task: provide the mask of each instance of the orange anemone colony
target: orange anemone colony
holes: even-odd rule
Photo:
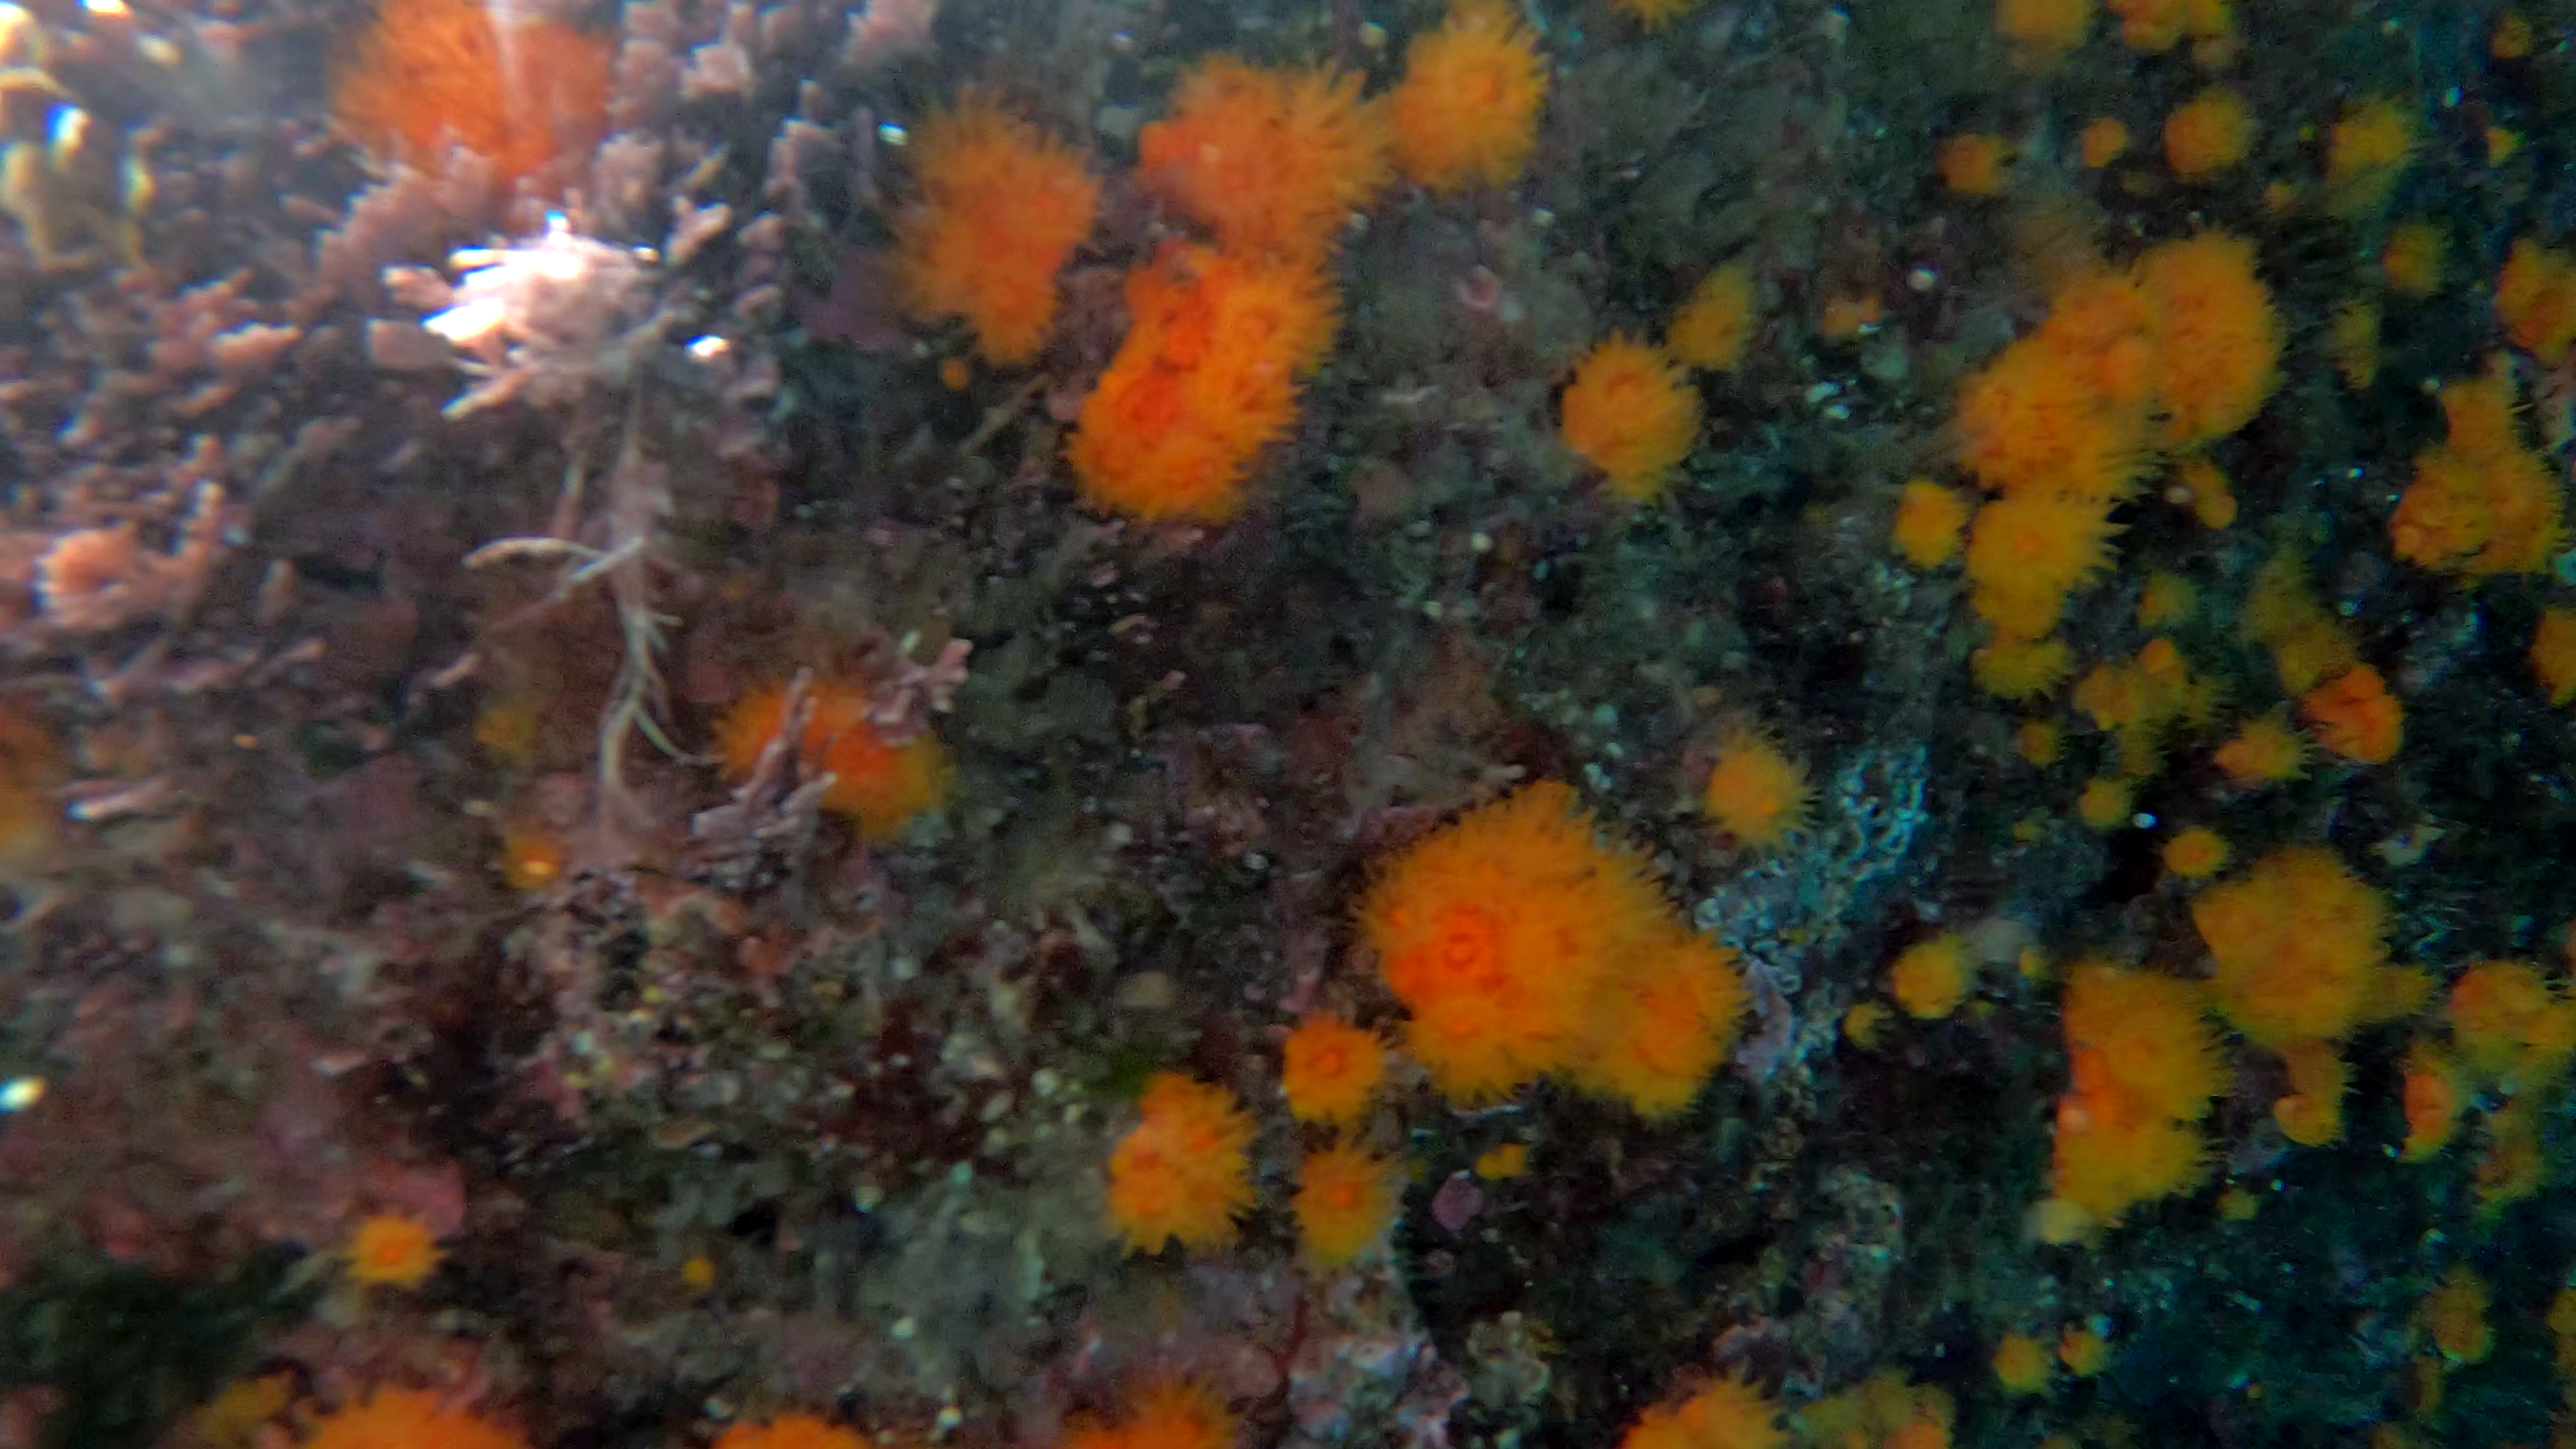
[[[1804,768],[1771,740],[1755,730],[1737,730],[1724,737],[1703,788],[1703,805],[1712,820],[1745,849],[1764,853],[1782,849],[1804,828],[1814,793]]]
[[[1889,970],[1889,991],[1908,1015],[1923,1021],[1949,1018],[1965,1001],[1976,984],[1976,964],[1963,937],[1955,932],[1946,932],[1910,947],[1900,954]]]
[[[1640,854],[1623,845],[1605,845],[1569,786],[1549,780],[1474,810],[1410,847],[1380,871],[1360,907],[1360,924],[1386,982],[1412,1013],[1408,1043],[1441,1091],[1470,1100],[1492,1099],[1550,1072],[1570,1072],[1582,1086],[1619,1096],[1642,1113],[1663,1114],[1685,1105],[1732,1044],[1744,996],[1731,954],[1672,917]]]
[[[1613,491],[1632,501],[1648,501],[1661,491],[1671,470],[1680,463],[1698,437],[1701,415],[1699,396],[1686,374],[1661,351],[1626,336],[1614,336],[1597,345],[1581,362],[1562,394],[1563,436],[1569,448],[1605,476]]]
[[[2283,331],[2247,241],[2212,233],[2153,246],[2126,273],[2094,272],[2060,288],[2041,327],[2011,345],[1961,386],[1956,417],[1960,461],[1994,497],[1971,522],[1966,563],[1973,606],[2002,639],[2033,639],[2054,628],[2069,597],[2101,578],[2112,560],[2113,506],[2136,492],[2162,449],[2194,449],[2243,427],[2278,387]]]
[[[1338,229],[1391,179],[1386,123],[1381,106],[1361,99],[1359,79],[1331,68],[1260,68],[1219,56],[1192,68],[1174,88],[1168,117],[1145,125],[1138,136],[1139,178],[1146,189],[1212,230],[1220,244],[1232,251],[1306,263],[1322,259]]]
[[[2025,69],[2044,70],[2054,66],[2082,45],[2091,23],[2093,7],[2089,0],[1995,0],[1994,19],[1997,34],[2005,41],[2015,63]]]
[[[2512,1091],[2549,1084],[2563,1072],[2576,1050],[2576,1004],[2560,994],[2537,968],[2520,961],[2494,960],[2475,963],[2454,982],[2444,1007],[2460,1065],[2478,1082]]]
[[[2251,1042],[2268,1048],[2340,1038],[2357,1026],[2386,1015],[2403,989],[2386,960],[2387,901],[2379,892],[2347,871],[2334,854],[2318,848],[2289,848],[2256,860],[2242,875],[2206,889],[2192,901],[2191,914],[2212,959],[2211,991],[2221,1015]]]
[[[1665,1118],[1681,1111],[1725,1059],[1747,999],[1731,953],[1676,920],[1659,922],[1596,990],[1569,1075],[1577,1087],[1622,1101],[1645,1118]]]
[[[2072,969],[2062,1009],[2070,1081],[2057,1110],[2051,1201],[2042,1207],[2040,1233],[2053,1241],[2068,1241],[2115,1223],[2134,1207],[2179,1192],[2198,1180],[2207,1154],[2200,1127],[2222,1083],[2223,1061],[2217,1036],[2203,1014],[2200,993],[2189,982],[2089,961]]]
[[[2362,664],[2302,694],[2299,702],[2302,715],[2307,718],[2318,743],[2332,752],[2362,763],[2384,764],[2394,757],[2403,742],[2403,706],[2388,692],[2383,678],[2374,667]]]
[[[2135,273],[2154,319],[2155,383],[2164,410],[2163,443],[2177,449],[2195,447],[2231,434],[2250,421],[2281,383],[2278,366],[2285,330],[2257,271],[2252,242],[2212,232],[2151,248],[2139,261]]]
[[[1697,370],[1731,371],[1742,362],[1758,322],[1751,267],[1738,261],[1709,272],[1675,312],[1666,332],[1665,351],[1678,362]]]
[[[386,156],[417,164],[436,164],[454,144],[486,160],[502,182],[537,178],[588,152],[604,130],[610,77],[610,43],[557,21],[513,20],[505,36],[495,10],[474,0],[385,0],[334,81],[334,112],[342,128],[360,143]]]
[[[1777,1449],[1788,1442],[1788,1434],[1778,1425],[1779,1406],[1750,1382],[1720,1378],[1676,1403],[1652,1406],[1642,1411],[1621,1437],[1619,1449]]]
[[[1250,1208],[1254,1194],[1248,1153],[1254,1124],[1228,1090],[1171,1073],[1159,1073],[1150,1080],[1139,1103],[1140,1121],[1117,1145],[1110,1158],[1107,1203],[1113,1225],[1134,1252],[1154,1252],[1175,1241],[1187,1248],[1214,1248],[1232,1241],[1236,1219]]]
[[[1306,1257],[1318,1267],[1336,1267],[1352,1262],[1380,1242],[1397,1217],[1402,1195],[1402,1168],[1356,1145],[1342,1144],[1307,1153],[1299,1172],[1299,1186],[1292,1203]]]
[[[430,1226],[418,1218],[397,1214],[371,1214],[361,1221],[345,1250],[350,1278],[361,1285],[416,1288],[426,1281],[443,1257]]]
[[[799,758],[806,769],[835,776],[822,801],[824,808],[851,821],[866,839],[883,841],[897,836],[912,819],[936,807],[945,797],[951,777],[946,756],[936,739],[926,734],[901,743],[889,742],[871,720],[868,691],[844,680],[822,680],[809,687],[810,713],[799,743]],[[717,746],[729,775],[747,775],[783,726],[789,686],[777,684],[754,690],[735,703],[717,724]]]
[[[1891,541],[1899,553],[1918,568],[1935,568],[1956,558],[1969,517],[1969,504],[1959,493],[1923,478],[1905,482],[1891,527]]]
[[[1386,1074],[1386,1048],[1375,1033],[1336,1016],[1318,1015],[1303,1021],[1282,1043],[1281,1086],[1292,1116],[1301,1121],[1332,1124],[1354,1122],[1364,1114]]]
[[[321,1416],[304,1442],[304,1449],[524,1449],[524,1439],[459,1407],[448,1406],[439,1396],[427,1391],[373,1389],[366,1400]]]
[[[1476,186],[1506,186],[1518,177],[1533,149],[1548,77],[1534,37],[1512,9],[1498,0],[1457,0],[1443,26],[1414,39],[1407,48],[1404,77],[1389,95],[1394,161],[1404,174],[1438,194]]]
[[[2495,310],[2512,342],[2549,366],[2557,366],[2576,343],[2576,256],[2544,247],[2527,238],[2514,241],[2495,282]]]
[[[1188,1383],[1167,1382],[1150,1385],[1128,1397],[1114,1419],[1076,1419],[1063,1438],[1064,1449],[1231,1449],[1237,1438],[1237,1423],[1229,1408],[1211,1392]]]
[[[2565,705],[2576,700],[2576,608],[2552,607],[2543,610],[2535,625],[2527,657],[2533,675],[2552,705]]]
[[[1000,109],[988,98],[974,93],[922,124],[913,148],[923,199],[897,219],[896,271],[906,309],[921,318],[963,317],[975,332],[977,349],[990,361],[1007,366],[1032,361],[1047,337],[1057,309],[1057,274],[1093,225],[1100,187],[1075,151]]]
[[[2382,99],[2352,102],[2329,130],[2327,141],[2325,191],[2328,208],[2340,216],[2355,217],[2374,212],[2385,204],[2408,165],[2416,143],[2416,117],[2398,103]]]
[[[1612,953],[1659,916],[1663,906],[1646,879],[1644,861],[1597,846],[1592,819],[1562,783],[1542,782],[1468,814],[1409,848],[1378,876],[1361,907],[1361,924],[1389,986],[1412,1013],[1409,1044],[1443,1090],[1457,1097],[1492,1098],[1571,1062],[1589,999],[1613,963]]]
[[[1977,612],[2006,640],[2033,640],[2056,627],[2067,598],[2103,577],[2112,563],[2112,539],[2118,531],[2104,503],[2052,494],[2033,494],[1996,499],[1980,507],[1971,523],[1965,565],[1972,583],[1971,602]]]
[[[2166,119],[2163,136],[2169,166],[2180,180],[2203,181],[2242,162],[2250,147],[2255,129],[2251,110],[2237,93],[2224,87],[2210,87],[2174,109]]]
[[[2503,573],[2541,573],[2565,542],[2561,485],[2549,463],[2522,443],[2515,421],[2516,400],[2511,376],[2500,369],[2486,377],[2447,384],[2439,392],[2448,430],[2445,442],[2416,456],[2414,476],[2387,525],[2396,555],[2421,567],[2472,579]]]
[[[1127,337],[1082,409],[1067,452],[1087,500],[1102,508],[1144,519],[1224,520],[1238,510],[1253,462],[1265,445],[1288,432],[1295,419],[1300,377],[1322,359],[1337,325],[1330,295],[1311,264],[1262,262],[1187,244],[1170,244],[1130,275],[1125,290],[1131,321]]]

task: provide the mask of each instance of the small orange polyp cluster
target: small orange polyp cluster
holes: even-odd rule
[[[2394,226],[2380,252],[2382,277],[2390,291],[2407,299],[2420,300],[2435,294],[2442,284],[2447,242],[2442,228],[2428,221],[2411,221]]]
[[[361,1221],[344,1251],[350,1280],[364,1286],[383,1286],[413,1289],[425,1282],[443,1258],[431,1228],[418,1218],[397,1214],[371,1214]]]
[[[1518,178],[1535,144],[1539,113],[1547,91],[1547,74],[1534,37],[1513,10],[1496,0],[1458,0],[1441,27],[1415,39],[1407,46],[1404,77],[1388,96],[1394,164],[1407,176],[1439,195],[1477,186],[1507,186]]]
[[[504,881],[516,891],[543,891],[560,883],[571,865],[569,843],[559,829],[539,820],[516,820],[503,827],[499,863]]]
[[[2039,1215],[2042,1237],[2068,1242],[2116,1223],[2131,1208],[2182,1191],[2200,1178],[2206,1156],[2200,1125],[2222,1083],[2223,1061],[2216,1033],[2203,1015],[2200,994],[2189,982],[2089,961],[2071,971],[2062,1010],[2070,1080],[2056,1114],[2051,1200]]]
[[[1067,451],[1087,501],[1106,510],[1148,520],[1222,521],[1239,510],[1253,463],[1263,448],[1293,427],[1301,377],[1323,359],[1337,325],[1331,297],[1312,264],[1253,261],[1218,251],[1175,242],[1131,274],[1125,286],[1131,329],[1082,409]]]
[[[1912,946],[1900,954],[1889,971],[1889,991],[1908,1015],[1921,1020],[1945,1019],[1956,1012],[1975,985],[1976,967],[1964,940],[1957,932],[1947,932]]]
[[[2288,1091],[2274,1102],[2271,1115],[2286,1137],[2303,1146],[2324,1146],[2339,1139],[2343,1131],[2342,1100],[2349,1086],[2349,1069],[2330,1042],[2315,1041],[2292,1044],[2280,1053],[2288,1079]]]
[[[2161,854],[2167,869],[2182,880],[2197,881],[2209,878],[2225,867],[2232,853],[2227,841],[2214,830],[2205,826],[2192,826],[2178,832],[2166,842]]]
[[[2053,720],[2034,719],[2024,721],[2015,728],[2013,738],[2015,751],[2024,761],[2037,768],[2046,769],[2054,765],[2062,755],[2065,731]],[[1980,686],[1992,693],[1997,692],[1984,673],[1977,675]],[[2064,671],[2061,667],[2054,678],[2062,678]],[[1989,651],[1982,649],[1978,652],[1981,656]]]
[[[915,818],[937,807],[945,799],[951,777],[947,757],[934,737],[923,735],[897,744],[888,741],[871,719],[869,692],[847,680],[819,680],[809,687],[810,712],[797,749],[803,767],[835,776],[822,801],[824,808],[851,821],[863,838],[873,841],[893,840]],[[729,708],[716,727],[718,752],[730,776],[748,775],[771,740],[784,728],[789,685],[775,684],[751,691]]]
[[[1997,196],[2004,190],[2007,170],[2014,154],[2010,143],[2000,136],[1988,133],[1969,133],[1946,138],[1935,151],[1935,166],[1945,190],[1962,197],[1985,198]]]
[[[1700,399],[1688,376],[1661,351],[1624,335],[1603,340],[1584,358],[1560,397],[1564,441],[1570,449],[1605,476],[1613,491],[1632,501],[1648,501],[1661,491],[1671,470],[1686,456],[1698,436],[1701,420]]]
[[[1320,1015],[1308,1018],[1290,1033],[1282,1044],[1282,1087],[1292,1116],[1300,1121],[1343,1125],[1361,1118],[1386,1074],[1386,1047],[1376,1034],[1337,1017]]]
[[[2160,449],[2192,449],[2234,431],[2252,418],[2280,381],[2281,324],[2255,271],[2252,244],[2216,233],[2152,247],[2126,274],[2095,273],[2061,288],[2043,325],[2008,347],[1960,388],[1956,418],[1960,460],[1993,495],[1970,524],[1967,565],[1973,607],[2002,638],[2036,639],[2054,629],[2068,597],[2097,580],[2111,563],[2112,506],[2136,491]]]
[[[1957,557],[1970,514],[1968,501],[1958,493],[1923,478],[1904,483],[1891,529],[1891,541],[1899,553],[1918,568],[1935,568]]]
[[[2450,1363],[2466,1365],[2482,1362],[2493,1349],[2494,1333],[2488,1317],[2492,1302],[2491,1290],[2481,1277],[2465,1265],[2455,1264],[2418,1306],[2415,1322],[2437,1352]]]
[[[2276,714],[2248,721],[2235,736],[2212,753],[2212,760],[2233,783],[2245,786],[2271,784],[2300,777],[2305,770],[2306,744],[2299,734]]]
[[[2485,378],[2448,383],[2440,390],[2447,428],[2446,443],[2416,456],[2414,477],[2389,520],[2388,531],[2397,556],[2423,567],[2472,579],[2507,573],[2544,571],[2565,540],[2560,485],[2550,465],[2522,444],[2513,419],[2516,405],[2511,377],[2499,369]]]
[[[1107,1202],[1112,1224],[1133,1252],[1156,1252],[1172,1241],[1192,1250],[1220,1247],[1233,1240],[1236,1219],[1250,1208],[1254,1197],[1249,1155],[1254,1124],[1229,1091],[1172,1073],[1159,1073],[1150,1080],[1139,1102],[1140,1121],[1120,1142],[1110,1157]]]
[[[897,219],[895,265],[905,308],[920,318],[962,317],[974,331],[978,352],[997,365],[1017,365],[1035,359],[1052,326],[1057,308],[1057,274],[1092,227],[1100,186],[1075,151],[999,108],[989,97],[973,93],[920,126],[912,149],[923,198]]]
[[[1732,1043],[1744,996],[1730,953],[1673,919],[1639,855],[1595,841],[1595,824],[1568,786],[1550,780],[1475,810],[1410,847],[1382,869],[1361,903],[1360,925],[1389,987],[1411,1011],[1408,1044],[1442,1092],[1470,1100],[1492,1099],[1551,1072],[1569,1072],[1581,1085],[1618,1095],[1644,1113],[1668,1112],[1686,1104]]]
[[[2052,1378],[2054,1365],[2049,1350],[2032,1335],[2021,1333],[2004,1334],[1988,1361],[1997,1381],[2009,1393],[2035,1396],[2046,1391]]]
[[[2555,1083],[2576,1055],[2576,1003],[2561,995],[2535,967],[2519,961],[2495,960],[2474,964],[2455,981],[2448,997],[2445,1012],[2460,1064],[2480,1082],[2510,1092]]]
[[[2132,494],[2148,468],[2146,387],[2150,358],[2143,296],[2119,279],[2097,278],[2062,292],[2048,326],[2009,346],[1962,387],[1956,411],[1961,461],[1988,491],[2006,496],[2055,494],[2091,501],[2115,500]]]
[[[2285,553],[2264,564],[2244,604],[2241,627],[2246,637],[2268,649],[2283,688],[2293,694],[2304,694],[2326,681],[2354,669],[2361,661],[2349,629],[2316,595],[2297,556]]]
[[[1746,264],[1736,263],[1717,268],[1706,275],[1675,313],[1665,332],[1665,353],[1689,368],[1710,371],[1730,371],[1740,364],[1751,340],[1756,320],[1752,272]]]
[[[2576,256],[2541,246],[2528,238],[2515,241],[2496,281],[2496,309],[2512,342],[2546,365],[2554,366],[2563,361],[2576,340]]]
[[[2205,722],[2215,702],[2215,684],[2207,678],[2195,679],[2179,650],[2167,637],[2159,636],[2148,641],[2129,662],[2099,664],[2076,684],[2070,703],[2090,717],[2097,728],[2114,733],[2123,773],[2134,779],[2154,774],[2166,731],[2177,724],[2195,726]]]
[[[2091,0],[1995,0],[1994,21],[1998,36],[2006,43],[2013,62],[2022,69],[2037,71],[2051,69],[2084,43],[2094,12]]]
[[[1911,1382],[1900,1369],[1881,1369],[1860,1383],[1804,1406],[1798,1413],[1799,1442],[1813,1449],[1949,1449],[1956,1410],[1949,1393],[1936,1385]]]
[[[416,164],[436,165],[452,144],[483,158],[504,185],[525,178],[541,179],[590,150],[604,130],[610,73],[610,43],[553,20],[518,20],[503,35],[498,11],[474,0],[384,0],[351,57],[334,78],[333,110],[341,128],[362,144],[382,154]]]
[[[2325,186],[2328,209],[2346,218],[2367,215],[2383,208],[2409,163],[2417,137],[2415,116],[2391,100],[2370,100],[2352,103],[2330,129],[2327,144]]]
[[[304,1449],[526,1449],[522,1437],[426,1391],[372,1389],[366,1400],[320,1416],[303,1442]]]
[[[2251,110],[2241,96],[2226,87],[2212,87],[2202,91],[2167,115],[2163,135],[2168,164],[2178,179],[2193,182],[2203,181],[2237,165],[2246,157],[2256,130]]]
[[[2099,169],[2108,166],[2127,151],[2130,139],[2126,126],[2116,118],[2105,116],[2088,123],[2078,135],[2077,144],[2078,159],[2086,168]]]
[[[1302,1164],[1292,1208],[1298,1222],[1302,1250],[1309,1263],[1328,1268],[1348,1264],[1382,1241],[1395,1220],[1401,1203],[1402,1169],[1356,1145],[1341,1144],[1308,1152]]]
[[[2403,1065],[2402,1104],[2407,1130],[2401,1145],[2401,1157],[2411,1162],[2428,1160],[2450,1143],[2467,1096],[2456,1062],[2445,1053],[2420,1042],[2409,1049]]]
[[[2382,312],[2376,303],[2356,299],[2337,308],[2328,322],[2327,353],[2345,387],[2357,391],[2372,388],[2380,373]]]
[[[2562,607],[2545,608],[2536,624],[2527,657],[2535,678],[2553,705],[2564,705],[2576,699],[2576,608]]]
[[[2155,247],[2140,258],[2135,274],[2155,321],[2155,390],[2164,414],[2162,441],[2168,448],[2189,449],[2232,434],[2251,420],[2282,381],[2278,366],[2285,330],[2256,271],[2253,245],[2244,239],[2209,233]]]
[[[1804,828],[1813,794],[1805,769],[1770,739],[1753,730],[1736,730],[1723,737],[1703,789],[1703,805],[1712,820],[1741,847],[1756,852],[1773,852],[1785,846]]]
[[[1970,525],[1965,567],[1972,584],[1971,603],[2003,641],[2037,640],[2056,628],[2068,597],[2098,581],[2113,561],[2112,540],[2118,531],[2106,502],[2052,494],[2026,494],[1994,499],[1980,507]]]
[[[1139,178],[1143,187],[1210,229],[1224,248],[1238,254],[1313,264],[1324,258],[1339,228],[1392,178],[1384,108],[1361,99],[1359,79],[1330,67],[1262,68],[1219,56],[1196,65],[1174,88],[1167,117],[1144,126],[1138,136]]]
[[[2306,692],[2299,701],[2301,714],[2308,720],[2318,743],[2328,750],[2361,763],[2383,764],[2394,758],[2403,741],[2403,706],[2387,692],[2384,680],[2374,667],[2362,664]]]
[[[1569,1077],[1579,1088],[1622,1101],[1645,1118],[1662,1118],[1681,1111],[1720,1064],[1733,1040],[1746,997],[1730,953],[1677,921],[1659,922],[1637,943],[1595,993]]]
[[[2210,987],[2221,1014],[2250,1041],[2276,1049],[2304,1042],[2335,1040],[2386,1014],[2405,988],[2386,961],[2387,902],[2380,893],[2344,869],[2331,853],[2317,848],[2289,848],[2263,856],[2241,875],[2202,891],[2191,904],[2192,918],[2214,962]]]
[[[1077,1420],[1064,1436],[1064,1449],[1231,1449],[1238,1437],[1235,1417],[1223,1402],[1207,1390],[1186,1383],[1169,1382],[1150,1385],[1132,1396],[1113,1420]]]
[[[1643,1411],[1623,1434],[1618,1449],[1779,1449],[1788,1442],[1788,1434],[1778,1425],[1779,1407],[1749,1382],[1719,1378],[1677,1403],[1653,1406]]]
[[[1982,691],[2000,699],[2019,702],[2052,693],[2072,671],[2072,650],[2062,639],[2027,639],[2003,634],[1977,649],[1971,657],[1972,676]]]

